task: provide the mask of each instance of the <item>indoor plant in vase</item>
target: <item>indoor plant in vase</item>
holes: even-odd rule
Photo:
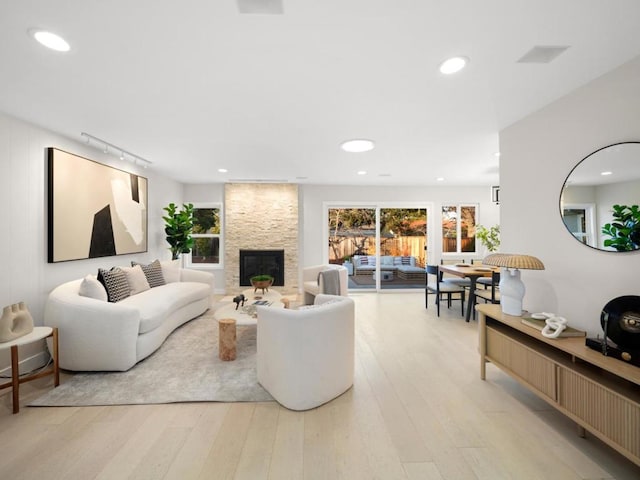
[[[500,232],[499,225],[495,225],[489,228],[487,228],[481,225],[477,225],[476,230],[476,236],[489,252],[492,253],[497,251],[500,245]]]
[[[263,275],[257,275],[250,278],[250,282],[254,289],[254,294],[258,289],[262,289],[263,293],[264,293],[266,289],[267,293],[269,288],[273,283],[274,279],[275,278],[270,275],[261,274]]]
[[[190,252],[194,242],[192,237],[193,223],[193,204],[183,204],[180,210],[174,203],[170,203],[168,206],[163,208],[168,214],[162,217],[165,222],[165,227],[166,239],[169,244],[172,255],[172,260],[177,260],[180,254]]]

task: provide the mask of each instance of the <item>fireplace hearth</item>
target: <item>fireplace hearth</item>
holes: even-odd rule
[[[284,286],[284,250],[244,250],[240,249],[239,274],[239,286],[251,286],[250,278],[256,275],[271,275],[274,279],[273,286]]]

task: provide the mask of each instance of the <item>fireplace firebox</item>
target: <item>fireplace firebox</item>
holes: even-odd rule
[[[284,286],[284,250],[240,250],[239,275],[239,286],[251,286],[250,278],[257,275],[271,275],[274,279],[273,286]]]

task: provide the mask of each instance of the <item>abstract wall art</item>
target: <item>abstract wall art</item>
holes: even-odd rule
[[[48,168],[48,263],[147,252],[147,209],[148,187],[146,178],[93,161],[55,148],[47,148]]]

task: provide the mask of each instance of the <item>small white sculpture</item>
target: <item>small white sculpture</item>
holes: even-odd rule
[[[34,327],[33,319],[23,301],[19,303],[4,307],[0,321],[0,343],[7,342],[28,334],[32,332]]]
[[[548,338],[558,338],[562,332],[566,329],[568,321],[563,317],[557,316],[553,313],[542,312],[542,313],[531,314],[532,318],[545,319],[545,326],[542,330],[542,335]]]

